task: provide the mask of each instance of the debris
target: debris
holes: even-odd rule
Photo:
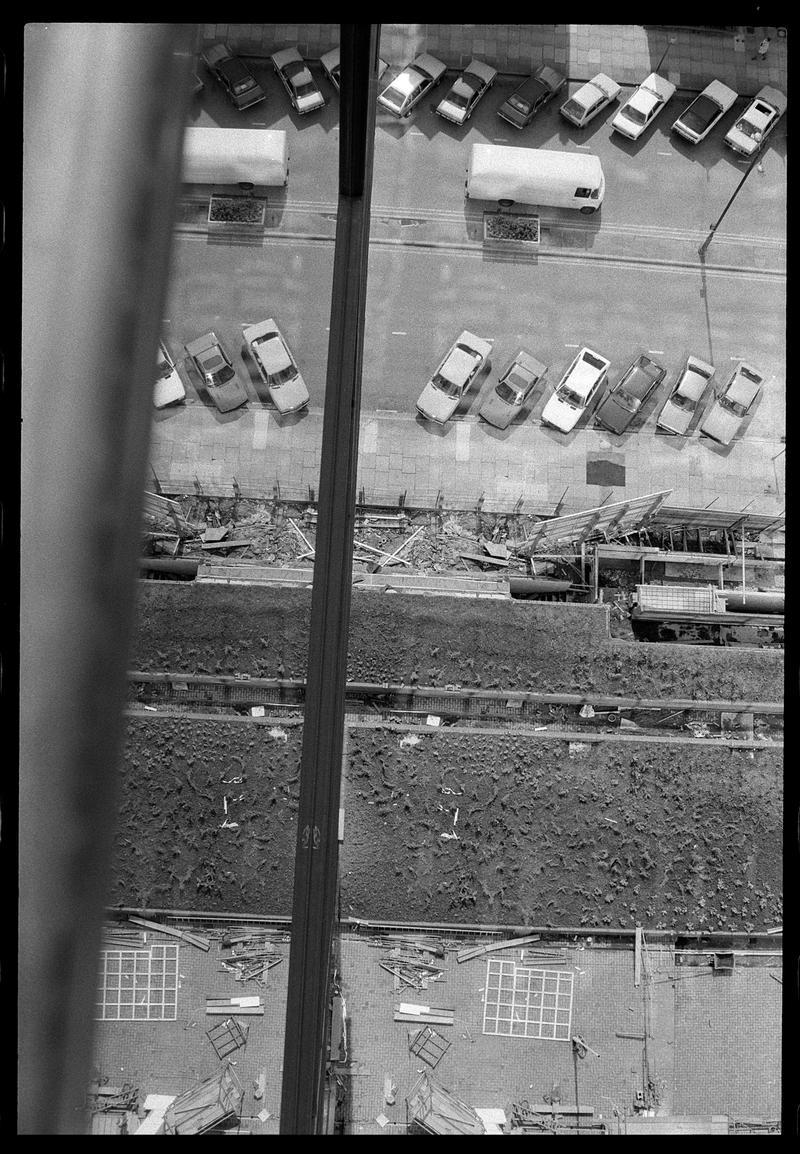
[[[201,541],[205,543],[219,542],[224,540],[227,536],[230,530],[230,526],[217,527],[219,528],[210,527],[205,530],[201,537]]]
[[[473,561],[483,565],[488,565],[498,567],[508,567],[510,563],[509,559],[504,559],[499,557],[487,556],[469,553],[460,552],[459,556],[467,560]]]
[[[430,726],[440,726],[442,721],[442,717],[435,715],[427,715],[426,720],[426,724]]]
[[[384,1099],[387,1104],[392,1105],[396,1102],[397,1085],[393,1081],[390,1074],[386,1073],[384,1079]]]
[[[179,930],[174,927],[129,915],[128,921],[148,929],[161,932],[184,941],[207,952],[210,948],[210,940],[198,934],[188,931]]]
[[[205,550],[211,550],[237,548],[242,548],[251,546],[257,543],[253,539],[247,540],[226,540],[218,542],[205,542],[201,544],[201,548]]]
[[[582,706],[579,712],[579,716],[582,718],[587,719],[591,718],[595,716],[595,710],[590,704],[586,704]]]
[[[258,1113],[256,1117],[263,1123],[264,1123],[272,1116],[270,1112],[264,1109]]]
[[[394,1015],[394,1022],[402,1021],[446,1025],[454,1025],[454,1008],[445,1008],[402,1002],[395,1006]]]
[[[506,545],[502,543],[496,543],[490,542],[484,539],[480,539],[480,543],[487,554],[496,559],[509,559],[509,551]]]
[[[266,1087],[267,1073],[267,1069],[262,1069],[258,1077],[253,1084],[253,1095],[256,1100],[260,1100],[264,1095]]]
[[[457,955],[457,961],[461,963],[484,954],[504,949],[524,946],[541,940],[541,935],[537,934],[525,937],[507,940],[470,948],[460,951]]]
[[[404,551],[410,543],[418,537],[423,531],[425,527],[421,526],[396,549],[392,553],[388,554],[379,561],[369,566],[370,571],[374,573],[380,571],[389,561],[398,557],[400,552]]]
[[[390,1119],[382,1113],[377,1116],[375,1120],[377,1124],[383,1128],[390,1123]]]

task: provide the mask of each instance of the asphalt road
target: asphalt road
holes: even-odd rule
[[[399,121],[379,108],[376,123],[373,205],[408,209],[410,215],[426,210],[462,210],[466,163],[470,144],[477,142],[593,152],[600,157],[608,186],[600,220],[610,224],[705,230],[719,216],[748,166],[721,141],[747,102],[740,98],[704,142],[693,146],[669,130],[672,123],[692,99],[692,94],[677,92],[639,142],[630,142],[610,130],[617,104],[612,104],[581,130],[562,118],[557,108],[579,84],[570,84],[520,132],[497,116],[497,109],[519,80],[499,77],[466,126],[459,128],[433,113],[455,75],[448,72],[441,84],[418,105],[408,120]],[[289,202],[336,202],[339,99],[317,65],[311,67],[328,104],[322,111],[302,117],[295,114],[271,67],[257,64],[253,67],[268,95],[264,102],[240,114],[231,107],[218,85],[209,78],[203,93],[193,101],[190,124],[279,128],[288,131],[291,158]],[[785,239],[786,186],[786,119],[771,134],[758,167],[750,174],[720,228],[720,234]],[[548,210],[548,214],[573,218],[571,210]],[[633,90],[623,86],[620,102]],[[390,68],[385,81],[398,71]]]
[[[782,382],[785,293],[782,281],[755,274],[617,265],[585,259],[551,257],[534,265],[485,262],[479,249],[460,251],[378,245],[370,253],[362,402],[364,409],[411,412],[422,387],[454,339],[465,328],[494,341],[493,372],[474,385],[457,414],[474,413],[511,355],[522,345],[551,367],[549,382],[556,380],[580,346],[587,344],[612,360],[611,381],[615,381],[638,351],[648,352],[668,369],[670,382],[689,352],[712,361],[723,374],[740,356]],[[324,396],[333,251],[331,242],[290,240],[257,247],[208,244],[205,237],[179,235],[175,238],[167,336],[174,356],[181,356],[183,343],[213,328],[234,355],[251,398],[266,400],[266,392],[250,362],[242,358],[241,326],[272,316],[293,349],[310,391],[312,405],[322,406]],[[765,390],[748,427],[748,435],[776,438],[784,428],[783,390],[774,380]],[[534,395],[532,420],[536,421],[549,391],[546,386]],[[656,396],[648,404],[648,413],[658,404]]]

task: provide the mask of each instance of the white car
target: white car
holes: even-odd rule
[[[747,157],[753,156],[763,145],[767,137],[786,110],[787,98],[782,92],[769,86],[763,86],[724,138],[724,143],[739,153]]]
[[[677,435],[685,435],[698,408],[701,400],[715,372],[714,366],[690,354],[673,390],[663,406],[656,422],[658,428]]]
[[[320,109],[325,105],[325,101],[304,60],[297,47],[291,47],[272,54],[271,59],[274,67],[296,111],[301,115]]]
[[[726,446],[730,444],[747,414],[752,408],[762,389],[764,382],[764,376],[746,362],[738,362],[724,388],[717,393],[714,403],[704,418],[700,426],[700,432]]]
[[[409,115],[413,108],[425,94],[440,82],[446,70],[446,65],[429,54],[421,54],[403,69],[400,73],[378,96],[379,104],[397,117],[403,118]]]
[[[246,403],[248,399],[246,391],[238,379],[230,357],[216,334],[212,331],[186,344],[185,349],[202,380],[208,394],[221,413],[227,412],[237,408]]]
[[[676,91],[676,85],[654,72],[644,80],[617,112],[611,122],[611,129],[632,140],[637,140],[662,110]]]
[[[672,129],[691,143],[697,143],[703,140],[731,107],[737,98],[736,92],[718,80],[714,80],[697,96],[672,125]]]
[[[155,407],[159,409],[185,399],[186,391],[175,364],[164,342],[160,340],[157,354],[156,367],[157,377],[154,389],[153,402]]]
[[[541,413],[541,421],[565,433],[570,432],[596,396],[607,377],[610,361],[587,347],[583,347],[578,353],[562,377]]]
[[[340,91],[341,63],[341,57],[340,48],[337,46],[320,57],[320,65],[331,83],[338,92]],[[377,79],[380,79],[388,67],[388,63],[379,57],[377,69]]]
[[[433,110],[444,118],[458,125],[463,125],[468,120],[478,103],[493,84],[497,75],[497,69],[474,58],[455,81],[445,97]]]
[[[461,399],[483,366],[489,364],[493,342],[480,338],[465,329],[454,343],[423,390],[416,404],[417,411],[425,418],[443,424],[454,414]]]
[[[583,127],[618,97],[622,87],[605,74],[599,73],[590,81],[582,85],[559,109],[563,116],[579,127]]]
[[[261,376],[268,388],[270,397],[281,414],[297,412],[307,406],[309,401],[308,390],[285,340],[272,318],[255,324],[242,327],[242,334]]]

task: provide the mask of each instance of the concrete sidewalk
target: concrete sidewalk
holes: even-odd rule
[[[573,81],[589,79],[599,71],[605,71],[621,84],[636,84],[657,67],[665,50],[669,49],[661,71],[682,90],[700,90],[712,79],[722,80],[743,96],[752,95],[765,83],[787,89],[787,39],[774,28],[721,28],[624,25],[382,24],[380,55],[393,67],[401,67],[421,52],[429,52],[454,69],[461,68],[475,56],[507,73],[526,74],[543,62],[557,65]],[[285,46],[298,45],[302,54],[314,60],[339,42],[338,24],[224,24],[200,25],[200,45],[225,40],[247,55],[266,56]],[[751,59],[764,36],[771,36],[770,48],[765,61]]]
[[[433,509],[439,497],[447,509],[473,509],[482,498],[486,512],[521,512],[546,516],[592,508],[604,503],[671,490],[668,504],[701,509],[712,504],[716,509],[778,516],[784,510],[783,443],[748,437],[734,444],[727,452],[696,436],[683,441],[643,430],[622,444],[591,427],[565,437],[529,421],[500,434],[473,416],[431,429],[413,415],[378,411],[362,415],[359,444],[358,502],[394,506],[403,498],[406,505]],[[195,401],[159,415],[153,426],[150,459],[154,476],[164,494],[200,492],[210,495],[246,497],[309,500],[317,497],[323,420],[322,408],[313,408],[283,425],[271,409],[254,404],[221,418],[203,402]]]

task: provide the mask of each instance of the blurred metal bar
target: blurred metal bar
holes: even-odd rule
[[[97,957],[110,868],[128,662],[152,406],[153,369],[166,292],[172,220],[179,185],[182,135],[189,94],[194,24],[55,23],[26,26],[23,285],[24,369],[21,514],[20,894],[18,1132],[72,1134],[86,1130],[82,1104],[90,1077]]]
[[[377,25],[341,24],[341,71],[339,191],[320,478],[315,567],[312,599],[302,757],[280,1123],[281,1134],[315,1134],[322,1133],[331,961],[338,877],[338,818],[343,747],[345,690],[350,607],[358,440],[375,112],[377,89],[376,72],[379,29]]]

